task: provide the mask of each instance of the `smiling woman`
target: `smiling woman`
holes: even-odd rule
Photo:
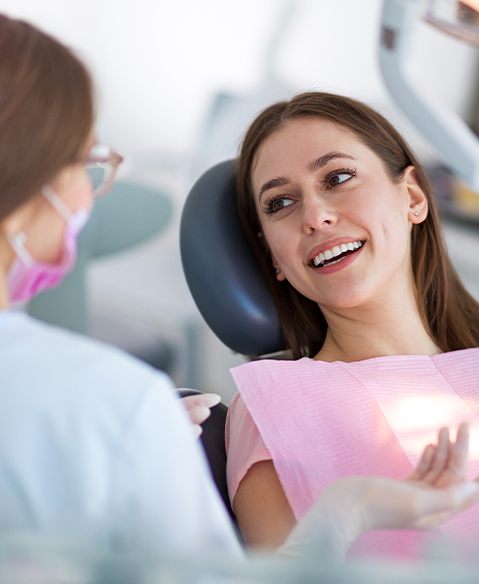
[[[272,240],[257,235],[279,220],[291,221],[289,215],[298,204],[305,213],[306,222],[314,220],[315,213],[333,213],[333,217],[324,217],[326,227],[319,230],[310,225],[315,243],[308,250],[319,244],[320,248],[332,238],[361,242],[365,226],[347,224],[348,233],[341,209],[334,210],[331,205],[346,205],[350,216],[351,212],[366,214],[371,224],[380,211],[387,217],[398,204],[406,205],[407,216],[401,219],[410,232],[405,234],[410,250],[409,264],[417,291],[419,312],[423,327],[429,328],[441,351],[477,346],[479,337],[479,309],[458,278],[448,258],[443,240],[437,208],[424,170],[406,142],[389,122],[366,105],[348,98],[324,93],[306,93],[286,102],[275,103],[257,117],[246,134],[239,159],[238,174],[238,207],[243,227],[275,300],[287,343],[296,357],[304,355],[313,356],[322,348],[326,335],[327,325],[317,303],[287,280],[282,287],[275,284],[275,267],[271,253]],[[308,180],[319,187],[319,200],[330,202],[315,209],[305,207],[316,198],[303,188],[305,184],[295,184],[298,175],[288,176],[286,171],[299,172],[292,165],[295,160],[302,173],[309,169]],[[380,250],[382,259],[392,260],[384,247]],[[388,237],[387,244],[394,245],[393,238]],[[401,221],[398,217],[390,217],[389,221]],[[397,190],[403,197],[393,197]],[[380,243],[372,240],[369,247]]]
[[[451,265],[444,246],[438,214],[426,174],[403,138],[382,116],[364,104],[345,97],[323,93],[307,93],[273,105],[260,114],[247,131],[238,161],[238,207],[243,227],[275,301],[287,346],[297,361],[262,360],[235,368],[233,373],[239,392],[230,409],[227,429],[229,490],[243,535],[251,545],[276,547],[331,480],[353,475],[400,477],[409,476],[420,455],[418,444],[433,439],[434,421],[428,419],[428,408],[424,409],[422,424],[409,428],[404,423],[405,405],[417,403],[416,397],[436,406],[445,403],[440,419],[447,425],[479,419],[479,305],[464,288]],[[425,534],[384,532],[361,537],[355,551],[405,556],[415,555],[424,543]],[[479,536],[477,511],[471,510],[460,520],[449,521],[440,531],[446,537],[453,535],[471,541]],[[475,475],[479,474],[478,452],[470,464]]]
[[[258,150],[251,181],[253,193],[262,193],[255,197],[257,216],[270,253],[273,266],[278,269],[276,279],[285,281],[303,296],[320,305],[324,316],[338,308],[349,308],[369,305],[379,295],[390,298],[397,296],[399,302],[416,300],[408,293],[412,277],[410,260],[410,234],[412,227],[424,221],[427,214],[427,198],[417,182],[414,166],[408,165],[398,179],[391,180],[380,158],[354,135],[325,119],[294,119],[267,138]],[[322,350],[331,349],[332,338],[326,338]],[[336,274],[333,282],[323,278]],[[346,163],[354,163],[354,168],[344,168]],[[353,245],[352,251],[347,249],[348,243]],[[318,159],[317,153],[327,152]],[[281,178],[269,179],[280,174]]]

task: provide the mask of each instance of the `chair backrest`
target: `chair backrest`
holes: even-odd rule
[[[285,350],[277,313],[271,295],[264,282],[257,262],[252,253],[241,228],[236,208],[236,185],[235,164],[232,159],[217,165],[205,172],[193,186],[186,200],[182,214],[180,229],[180,245],[183,268],[188,285],[200,312],[209,326],[222,342],[234,351],[245,355],[257,356]]]

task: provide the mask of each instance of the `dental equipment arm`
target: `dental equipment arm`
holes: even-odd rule
[[[422,95],[412,84],[408,78],[408,65],[414,59],[411,55],[413,30],[416,20],[425,16],[424,0],[384,0],[381,27],[379,57],[381,71],[386,87],[397,104],[436,149],[450,170],[469,185],[474,191],[479,191],[479,141],[461,118],[438,103],[432,102],[429,97]]]

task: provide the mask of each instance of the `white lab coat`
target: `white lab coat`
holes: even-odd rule
[[[180,553],[205,550],[221,551],[239,555],[240,550],[221,502],[211,481],[204,456],[168,378],[164,375],[116,349],[41,323],[22,313],[1,311],[0,320],[0,533],[31,531],[52,538],[68,538],[93,545],[98,549],[144,549]]]

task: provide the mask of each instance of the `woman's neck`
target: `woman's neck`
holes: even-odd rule
[[[402,296],[399,302],[395,302],[390,296],[386,296],[368,305],[350,309],[332,310],[322,307],[323,312],[328,323],[328,330],[324,344],[315,359],[330,361],[357,361],[380,356],[410,354],[419,354],[430,355],[440,353],[440,349],[429,335],[420,316],[414,294],[410,294],[408,298]]]

